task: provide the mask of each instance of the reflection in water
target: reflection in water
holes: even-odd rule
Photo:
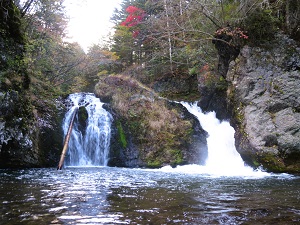
[[[60,172],[54,169],[0,170],[0,225],[25,224],[36,225],[45,224],[295,224],[300,222],[300,196],[299,189],[300,181],[299,177],[294,177],[283,174],[270,176],[262,178],[224,177],[214,178],[195,173],[186,173],[174,171],[131,169],[100,167],[92,167],[88,168],[68,168]]]

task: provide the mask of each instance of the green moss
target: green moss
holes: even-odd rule
[[[238,107],[234,109],[235,117],[236,119],[239,124],[243,124],[244,118],[244,107],[242,103],[240,102]]]
[[[286,169],[286,167],[284,163],[281,158],[276,155],[272,153],[262,153],[264,154],[260,155],[259,160],[263,166],[265,168],[269,171],[274,172],[284,172]]]
[[[278,84],[274,84],[273,87],[273,89],[277,91],[281,94],[284,94],[284,92],[280,87]]]
[[[122,125],[120,121],[117,122],[117,127],[118,131],[119,141],[120,143],[123,148],[126,148],[128,144],[126,140],[126,138]]]
[[[160,168],[162,165],[162,163],[157,159],[153,160],[151,160],[147,162],[147,167],[152,168]]]
[[[216,89],[219,91],[227,91],[228,87],[228,84],[226,80],[221,76],[220,76],[218,81],[216,83]]]
[[[189,71],[189,75],[196,75],[197,73],[197,67],[192,67],[194,68],[190,68]]]
[[[260,163],[258,161],[254,160],[252,162],[253,164],[256,168],[260,166]]]
[[[178,165],[183,164],[184,160],[183,159],[183,155],[181,151],[182,150],[171,150],[171,152],[170,152],[172,156],[172,158],[174,158],[173,162],[171,162],[171,166],[175,166]]]

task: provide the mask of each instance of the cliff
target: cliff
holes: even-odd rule
[[[20,14],[18,9],[14,4],[12,0],[1,2],[0,13],[0,108],[0,168],[27,167],[39,167],[53,165],[53,162],[57,160],[57,151],[61,144],[62,137],[58,112],[55,101],[49,101],[33,94],[31,90],[31,85],[29,76],[27,70],[27,66],[24,59],[25,51],[26,39],[22,29]]]
[[[274,40],[259,47],[252,47],[246,46],[242,48],[240,54],[235,60],[231,62],[226,80],[230,83],[227,93],[230,104],[233,109],[232,123],[236,131],[236,146],[245,161],[249,164],[255,166],[262,166],[269,171],[282,172],[300,172],[300,67],[300,49],[296,42],[282,34],[278,34]]]

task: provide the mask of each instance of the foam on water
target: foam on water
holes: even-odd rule
[[[234,176],[258,178],[272,176],[272,174],[265,172],[260,169],[254,169],[249,166],[245,164],[240,155],[237,151],[235,147],[234,130],[227,121],[219,121],[216,117],[215,112],[203,113],[200,107],[197,106],[197,102],[191,104],[184,102],[180,103],[185,107],[186,107],[189,112],[197,117],[203,129],[208,132],[207,142],[208,152],[208,156],[206,160],[205,165],[195,165],[177,166],[176,168],[172,168],[169,166],[161,168],[160,170],[166,172],[178,172],[192,174],[200,174],[219,177],[222,176]]]

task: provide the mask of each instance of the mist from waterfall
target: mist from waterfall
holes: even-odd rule
[[[76,93],[69,95],[68,100],[71,106],[65,116],[63,123],[63,127],[64,135],[66,135],[72,115],[75,109],[79,107],[85,107],[87,113],[87,117],[84,126],[80,122],[80,111],[76,116],[76,117],[70,139],[68,149],[66,160],[66,166],[106,166],[108,162],[108,158],[110,143],[112,115],[103,108],[103,104],[98,97],[97,99],[94,94],[88,93]]]
[[[207,158],[204,166],[196,165],[179,166],[175,171],[181,172],[192,173],[198,173],[217,176],[246,176],[257,177],[268,176],[271,174],[259,170],[255,170],[245,164],[240,155],[237,151],[235,147],[234,130],[227,121],[219,121],[216,117],[215,112],[203,113],[200,107],[197,106],[197,102],[192,103],[182,102],[180,103],[192,114],[198,119],[202,127],[208,134],[207,140],[208,154]],[[169,167],[167,167],[162,170],[170,170],[168,171],[174,170]]]

